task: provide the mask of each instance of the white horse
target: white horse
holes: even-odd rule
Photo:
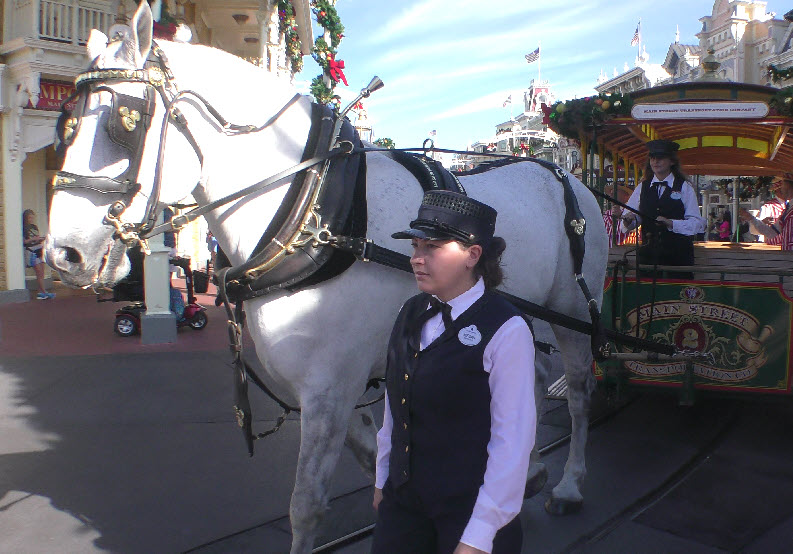
[[[411,275],[376,264],[357,262],[339,276],[297,292],[277,291],[245,303],[247,321],[259,357],[270,377],[301,409],[301,445],[290,509],[294,553],[310,552],[328,497],[330,483],[343,443],[351,447],[366,471],[373,472],[376,444],[370,411],[353,409],[371,376],[383,376],[387,341],[393,321],[402,303],[418,290]],[[505,237],[508,246],[503,258],[506,291],[578,319],[589,320],[586,302],[574,279],[570,246],[563,227],[564,207],[561,185],[552,172],[534,163],[518,163],[460,179],[470,195],[498,209],[497,235]],[[304,96],[262,131],[244,134],[227,134],[200,102],[189,100],[178,105],[203,155],[203,164],[183,134],[173,129],[166,140],[160,206],[177,202],[191,193],[202,206],[300,163],[310,126],[310,100]],[[115,197],[84,188],[57,190],[52,202],[45,258],[65,283],[79,287],[117,282],[128,272],[129,264],[112,226],[102,223]],[[177,87],[197,91],[230,122],[260,125],[272,117],[295,94],[290,85],[228,53],[202,46],[162,42]],[[559,513],[581,506],[590,393],[593,388],[589,337],[560,327],[554,327],[565,368],[572,425],[570,453],[561,482],[553,490],[548,510]],[[111,92],[143,98],[145,84],[113,81],[92,89],[73,136],[62,170],[75,175],[112,177],[123,173],[129,164],[129,152],[110,140],[107,123],[113,118]],[[382,153],[367,155],[368,235],[375,243],[408,254],[408,243],[391,239],[391,233],[403,227],[415,214],[423,193],[412,174]],[[285,178],[264,190],[207,213],[208,225],[234,265],[246,261],[281,202],[291,179]],[[94,68],[142,69],[152,47],[152,18],[147,2],[142,2],[129,27],[116,25],[108,38],[95,30],[88,45]],[[583,273],[599,303],[606,267],[607,241],[596,200],[578,180],[570,178],[582,212],[588,222]],[[159,96],[143,150],[138,182],[143,186],[120,217],[126,222],[142,222],[151,190],[165,109]],[[529,479],[536,493],[547,473],[534,454]],[[542,380],[538,374],[537,400],[543,397]]]

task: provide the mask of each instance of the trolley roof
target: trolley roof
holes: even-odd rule
[[[694,82],[657,87],[630,93],[634,105],[630,116],[617,117],[606,122],[597,130],[596,143],[640,166],[647,160],[646,142],[655,139],[674,140],[680,144],[679,159],[688,173],[731,176],[777,175],[793,169],[793,133],[789,132],[793,118],[780,115],[771,107],[771,99],[780,94],[780,89],[758,85],[726,82]]]

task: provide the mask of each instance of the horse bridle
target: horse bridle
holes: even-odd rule
[[[144,241],[155,227],[161,188],[168,123],[173,123],[193,147],[200,164],[204,163],[200,147],[188,127],[187,121],[175,105],[189,97],[195,97],[219,124],[224,134],[231,135],[259,132],[269,126],[301,97],[297,93],[277,113],[261,126],[232,124],[225,120],[215,108],[201,95],[192,90],[178,90],[165,53],[154,41],[144,69],[99,69],[93,66],[75,78],[75,91],[63,104],[56,128],[59,152],[63,153],[73,142],[78,132],[90,94],[103,91],[111,94],[111,112],[107,127],[109,138],[129,153],[129,165],[123,173],[115,177],[89,176],[60,171],[54,175],[53,190],[87,189],[104,194],[118,195],[118,199],[110,205],[102,223],[115,228],[114,237],[129,245],[139,243],[145,247]],[[122,222],[121,216],[142,188],[138,178],[146,139],[154,115],[157,93],[162,100],[165,110],[160,136],[152,188],[142,221],[136,223]],[[145,84],[143,98],[118,93],[106,84],[123,82]],[[70,114],[65,106],[76,99],[75,110]]]

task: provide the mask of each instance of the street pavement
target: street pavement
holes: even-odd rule
[[[114,313],[122,304],[97,303],[92,293],[56,287],[56,299],[0,305],[0,553],[179,552],[207,548],[220,539],[248,530],[266,528],[255,551],[284,552],[289,542],[288,524],[284,523],[294,479],[299,440],[299,424],[291,415],[279,432],[258,443],[256,456],[249,458],[232,412],[232,375],[224,311],[214,306],[212,295],[199,295],[199,303],[208,307],[209,323],[205,330],[179,329],[177,343],[143,346],[139,337],[121,338],[113,332]],[[351,453],[344,451],[331,494],[335,497],[370,486]],[[281,410],[256,390],[251,391],[256,431],[270,427]],[[251,340],[246,337],[248,358],[257,366]]]

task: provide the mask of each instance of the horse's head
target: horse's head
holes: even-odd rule
[[[126,246],[135,242],[139,229],[151,226],[162,205],[183,199],[196,184],[200,176],[200,161],[187,139],[179,132],[171,133],[160,163],[158,157],[166,110],[165,105],[176,92],[169,80],[167,62],[156,47],[152,53],[152,15],[147,2],[141,2],[130,26],[117,25],[111,28],[109,38],[97,30],[93,30],[87,46],[92,65],[76,79],[76,103],[72,114],[63,113],[58,124],[59,148],[66,148],[63,167],[56,175],[45,254],[47,262],[58,272],[65,283],[75,286],[106,286],[114,284],[129,272]],[[155,189],[154,182],[168,183],[168,191]]]

